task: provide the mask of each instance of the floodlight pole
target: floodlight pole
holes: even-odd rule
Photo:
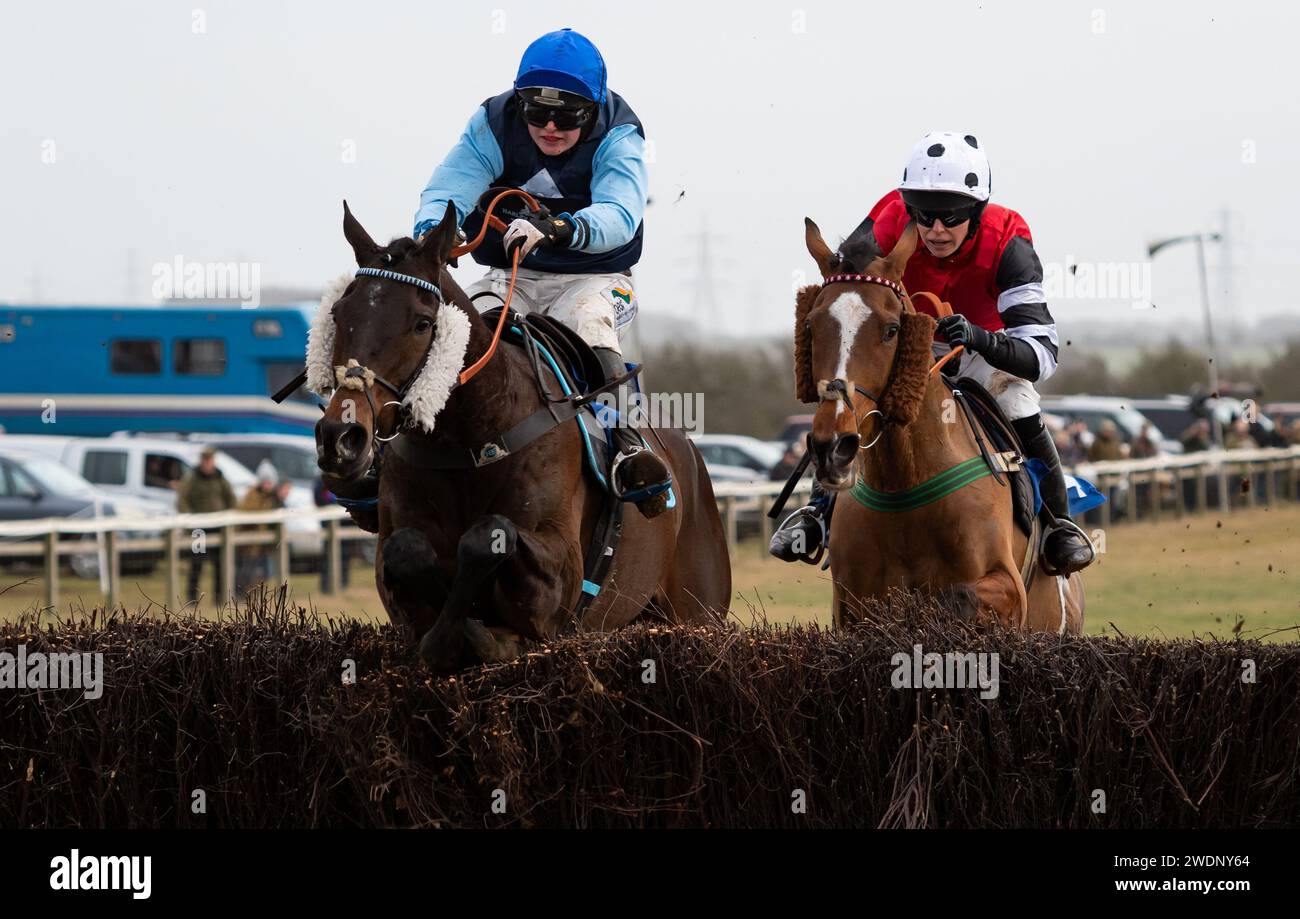
[[[1222,236],[1217,233],[1198,233],[1155,241],[1148,245],[1148,255],[1152,258],[1160,251],[1168,246],[1184,242],[1194,242],[1196,246],[1198,274],[1207,345],[1209,353],[1208,370],[1208,380],[1211,398],[1216,399],[1220,396],[1219,383],[1217,347],[1214,333],[1208,286],[1205,252],[1205,240],[1219,242]],[[1210,417],[1213,445],[1222,451],[1224,445],[1222,425],[1217,412],[1211,406]],[[1227,511],[1226,479],[1220,462],[1219,485],[1219,502],[1221,510]]]

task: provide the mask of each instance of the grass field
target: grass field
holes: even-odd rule
[[[1086,631],[1091,634],[1120,632],[1155,636],[1230,635],[1240,619],[1245,635],[1273,640],[1300,640],[1300,537],[1300,505],[1214,516],[1116,526],[1106,532],[1105,552],[1085,575],[1087,594]],[[769,558],[756,541],[742,544],[733,557],[733,613],[742,623],[765,617],[769,622],[829,622],[830,574],[802,564],[785,565]],[[349,589],[335,598],[321,594],[317,575],[294,575],[290,582],[294,598],[324,614],[383,620],[370,569],[357,561]],[[5,573],[0,576],[0,618],[39,606],[43,592],[40,574]],[[126,579],[121,594],[127,608],[163,603],[166,590],[160,573],[144,578]],[[88,611],[103,601],[97,583],[63,578],[60,612]],[[204,572],[203,588],[210,586],[209,572]]]

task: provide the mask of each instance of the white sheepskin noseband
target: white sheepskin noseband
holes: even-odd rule
[[[438,309],[435,335],[422,370],[409,388],[403,402],[412,423],[427,432],[432,432],[436,417],[455,388],[468,350],[471,327],[469,319],[461,309],[445,302]],[[335,389],[337,368],[333,365],[335,330],[332,309],[352,280],[350,273],[326,284],[319,308],[308,335],[307,352],[307,388],[326,399]]]

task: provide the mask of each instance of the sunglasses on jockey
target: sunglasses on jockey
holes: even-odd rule
[[[577,102],[567,100],[560,104],[548,104],[539,102],[521,93],[519,97],[519,110],[522,118],[527,124],[538,127],[545,127],[550,123],[554,123],[556,129],[566,131],[583,127],[591,120],[595,110],[594,104],[585,101]]]
[[[929,212],[908,206],[908,213],[916,223],[926,228],[932,227],[936,220],[941,222],[944,227],[951,229],[973,218],[979,209],[979,205],[952,210]]]

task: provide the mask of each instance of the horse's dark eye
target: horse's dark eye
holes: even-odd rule
[[[426,332],[431,328],[432,324],[431,320],[422,317],[417,320],[414,327],[415,334],[422,334]]]
[[[898,333],[900,328],[899,324],[891,323],[886,328],[884,336],[884,341],[891,341]]]

